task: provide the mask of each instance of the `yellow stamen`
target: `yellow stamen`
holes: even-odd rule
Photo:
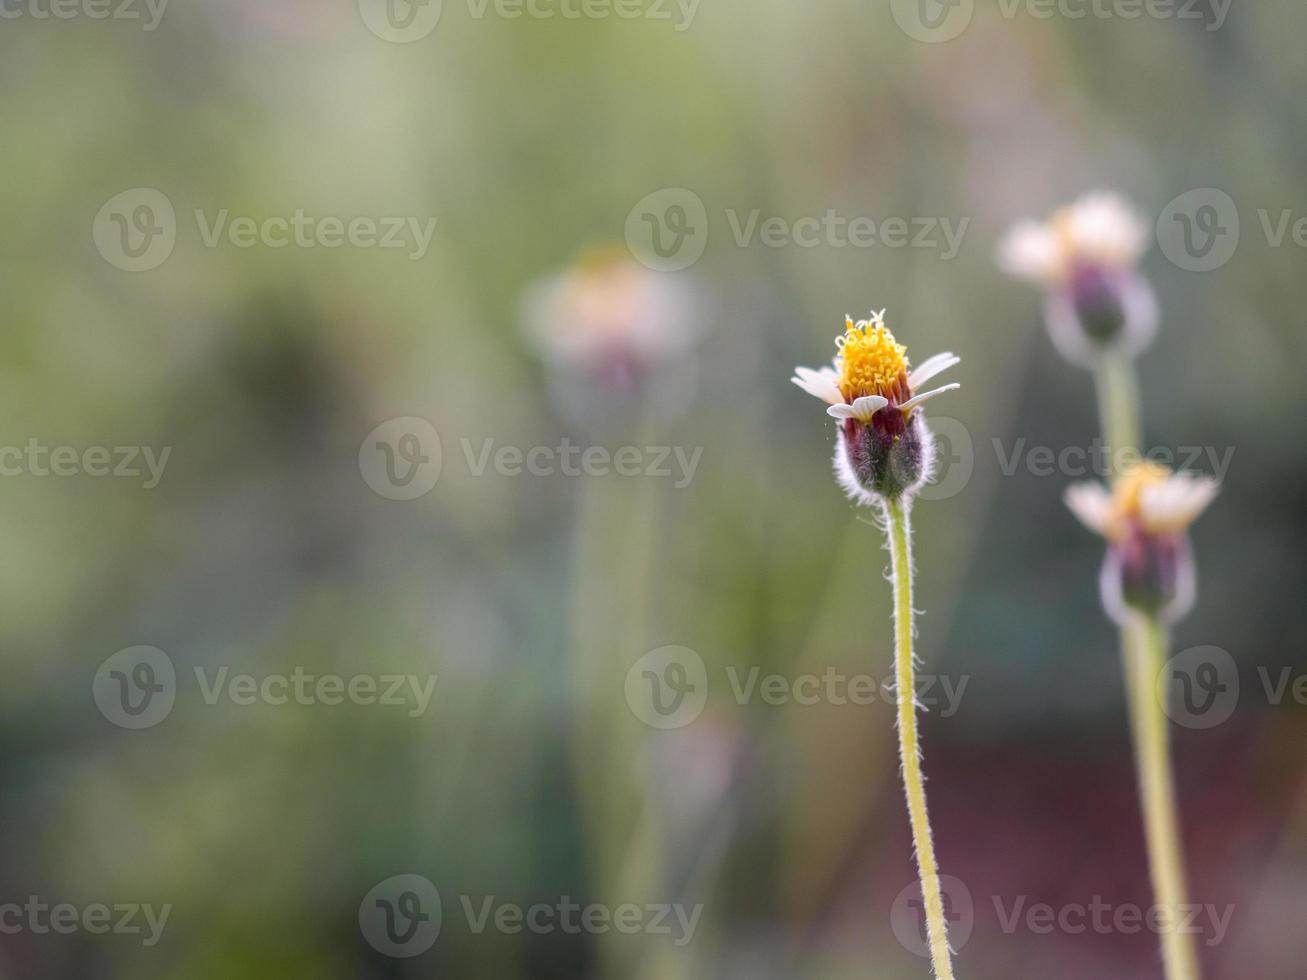
[[[1147,487],[1163,484],[1171,477],[1172,471],[1165,466],[1151,461],[1139,461],[1123,472],[1113,488],[1113,506],[1118,516],[1122,518],[1138,517],[1140,513],[1142,491]]]
[[[857,325],[850,319],[846,320],[846,333],[836,341],[840,349],[841,372],[838,387],[848,401],[867,395],[878,395],[889,397],[891,393],[900,394],[906,387],[906,374],[908,365],[905,346],[898,343],[879,316],[869,321],[860,321]]]

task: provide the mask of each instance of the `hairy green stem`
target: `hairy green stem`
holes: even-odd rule
[[[913,641],[914,619],[912,600],[913,572],[909,510],[899,498],[885,501],[886,527],[892,562],[895,627],[895,663],[898,710],[899,747],[904,785],[926,915],[927,937],[933,967],[938,980],[954,980],[939,873],[929,819],[922,767],[916,711]]]

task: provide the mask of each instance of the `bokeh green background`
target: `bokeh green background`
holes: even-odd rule
[[[963,387],[935,410],[966,433],[973,470],[954,495],[916,507],[923,669],[968,684],[959,711],[923,721],[938,853],[975,899],[974,928],[957,961],[966,978],[1151,978],[1161,974],[1150,935],[1004,931],[994,902],[1150,904],[1117,653],[1095,591],[1100,548],[1059,503],[1070,476],[1003,471],[1014,450],[1089,445],[1098,424],[1089,375],[1058,360],[1041,326],[1035,293],[1000,276],[992,252],[1005,227],[1100,186],[1121,189],[1151,218],[1189,188],[1224,189],[1242,216],[1240,249],[1217,271],[1188,273],[1154,247],[1143,263],[1165,311],[1160,337],[1139,363],[1149,444],[1234,449],[1221,499],[1196,527],[1201,602],[1176,631],[1176,649],[1215,644],[1241,665],[1242,697],[1225,725],[1174,733],[1194,902],[1235,908],[1227,936],[1201,952],[1209,978],[1288,980],[1302,975],[1307,845],[1304,705],[1268,699],[1258,670],[1305,672],[1304,248],[1267,242],[1257,210],[1307,216],[1305,8],[1236,0],[1224,19],[1035,16],[981,1],[962,36],[936,45],[908,38],[884,3],[703,0],[686,31],[658,20],[503,18],[448,1],[437,30],[412,45],[379,39],[349,1],[172,2],[155,32],[122,20],[12,18],[0,25],[0,126],[5,146],[0,275],[0,445],[172,446],[162,481],[18,474],[1,479],[0,899],[172,905],[163,940],[148,949],[133,935],[0,933],[0,976],[18,978],[925,977],[928,966],[894,938],[892,905],[914,875],[897,777],[891,706],[737,704],[724,671],[888,673],[889,600],[879,536],[842,497],[829,473],[833,431],[816,402],[786,382],[792,365],[824,363],[844,316],[881,308],[916,358],[953,349]],[[613,412],[597,430],[556,409],[547,368],[519,329],[524,292],[590,246],[621,240],[628,212],[650,192],[690,188],[710,215],[706,254],[676,278],[693,287],[703,328],[694,393],[673,413]],[[398,215],[439,219],[431,250],[420,262],[388,250],[203,247],[192,211],[241,215]],[[191,677],[223,665],[235,672],[438,673],[431,709],[205,704]],[[459,442],[555,447],[563,439],[704,449],[689,487],[644,479],[472,475]],[[504,902],[703,903],[699,930],[684,948],[656,936],[474,933],[459,904],[491,895]],[[738,245],[726,214],[942,217],[970,222],[956,258],[923,248]],[[623,679],[640,656],[670,643],[698,651],[713,682],[704,715],[679,731],[649,730],[627,709]],[[384,499],[360,477],[358,446],[375,425],[402,415],[430,419],[446,447],[440,484],[413,503]],[[120,730],[96,710],[91,684],[106,657],[140,643],[168,652],[181,684],[171,716],[148,731]],[[178,209],[178,247],[159,269],[127,274],[98,254],[90,228],[105,201],[136,186],[160,189]],[[445,898],[441,938],[419,958],[383,957],[359,934],[358,903],[383,878],[423,874]]]

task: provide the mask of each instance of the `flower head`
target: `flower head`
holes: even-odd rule
[[[1154,462],[1137,462],[1121,475],[1111,492],[1094,482],[1069,487],[1064,500],[1078,520],[1109,541],[1101,582],[1104,603],[1114,619],[1123,620],[1127,606],[1158,615],[1170,622],[1180,618],[1190,610],[1195,595],[1196,573],[1188,541],[1188,529],[1220,492],[1217,479],[1190,473],[1176,473]]]
[[[691,298],[680,280],[652,271],[635,261],[625,249],[614,246],[594,248],[584,253],[565,271],[536,285],[528,295],[524,317],[527,334],[549,360],[559,366],[618,385],[682,356],[691,347],[697,336],[691,312]]]
[[[682,278],[655,272],[638,263],[623,247],[609,246],[587,250],[568,268],[533,285],[523,305],[523,330],[550,368],[547,378],[554,403],[561,414],[576,424],[599,430],[630,423],[632,415],[647,411],[671,417],[680,413],[691,399],[696,385],[696,366],[689,354],[699,337],[701,322],[694,288]]]
[[[1014,226],[998,246],[998,264],[1011,276],[1034,283],[1046,291],[1045,317],[1054,341],[1065,357],[1078,363],[1093,365],[1106,351],[1119,350],[1132,355],[1146,347],[1155,333],[1158,317],[1155,295],[1135,267],[1149,245],[1150,225],[1119,195],[1096,191],[1057,211],[1047,222],[1023,221]]]
[[[837,353],[832,366],[819,369],[797,367],[792,382],[828,404],[827,413],[840,424],[836,463],[837,474],[850,495],[865,502],[915,491],[928,480],[932,459],[930,434],[918,409],[926,400],[961,386],[952,383],[917,395],[916,389],[960,360],[949,352],[928,359],[911,371],[905,346],[897,342],[885,323],[883,310],[858,323],[846,317],[845,333],[836,338]]]

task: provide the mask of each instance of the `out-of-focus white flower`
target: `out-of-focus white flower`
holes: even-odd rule
[[[1011,275],[1051,289],[1068,281],[1078,265],[1093,265],[1105,269],[1133,266],[1147,250],[1151,227],[1131,205],[1118,195],[1108,192],[1094,192],[1057,211],[1048,222],[1028,220],[1016,224],[999,245],[999,264]]]
[[[1065,492],[1065,502],[1072,512],[1086,527],[1108,540],[1108,551],[1100,581],[1104,603],[1112,617],[1122,622],[1129,607],[1156,615],[1169,622],[1183,617],[1192,607],[1196,591],[1196,570],[1188,539],[1188,529],[1219,494],[1220,482],[1211,477],[1189,473],[1175,473],[1156,463],[1140,462],[1125,470],[1111,492],[1095,482],[1074,485]]]
[[[791,382],[828,404],[827,413],[840,425],[835,461],[837,476],[851,497],[865,503],[913,492],[928,481],[933,460],[932,437],[917,408],[927,400],[961,386],[955,383],[917,394],[917,388],[960,361],[951,353],[937,354],[910,371],[905,345],[899,344],[884,323],[884,310],[856,323],[846,316],[845,333],[836,338],[837,353],[832,366],[816,369],[797,367]]]
[[[595,249],[582,255],[573,266],[533,287],[528,294],[523,315],[526,333],[550,364],[618,389],[634,383],[653,370],[684,357],[698,338],[692,293],[682,279],[644,267],[619,246]]]
[[[1150,243],[1151,225],[1121,196],[1107,192],[1094,192],[1059,210],[1046,222],[1028,220],[1016,224],[998,245],[997,257],[1000,267],[1012,277],[1033,283],[1046,291],[1045,317],[1053,339],[1062,354],[1074,362],[1092,366],[1108,351],[1119,351],[1132,356],[1144,349],[1155,335],[1158,317],[1156,297],[1135,267]]]

